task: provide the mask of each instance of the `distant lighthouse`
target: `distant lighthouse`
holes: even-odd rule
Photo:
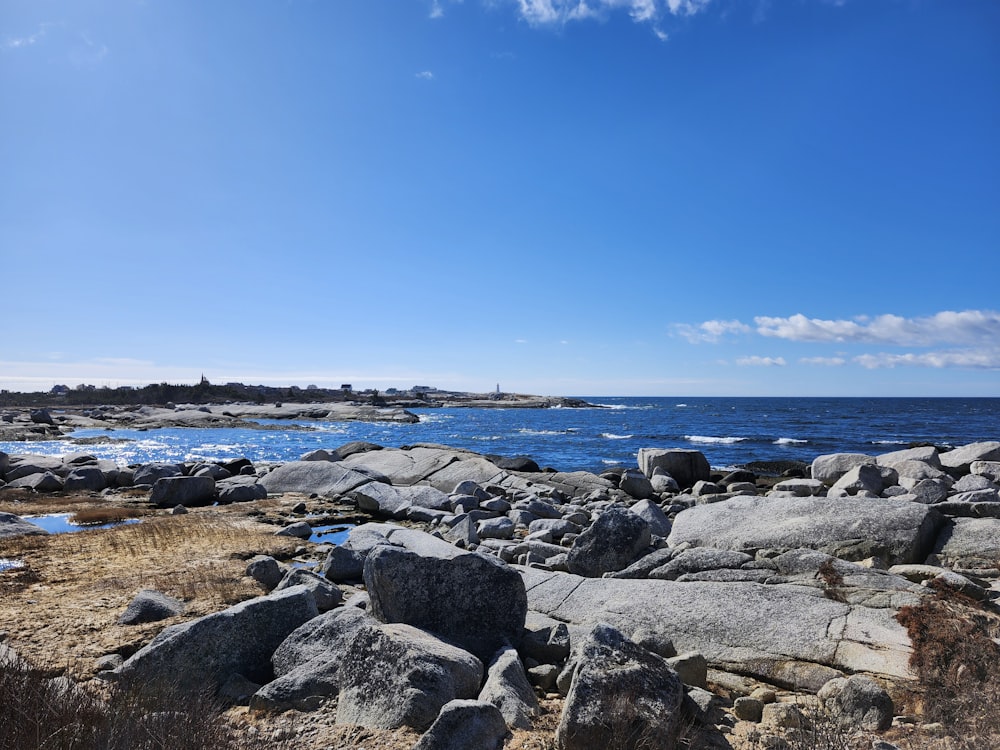
[[[496,393],[499,394],[501,393],[499,383],[497,383],[496,388]]]

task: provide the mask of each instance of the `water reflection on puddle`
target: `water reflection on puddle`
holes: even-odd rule
[[[315,543],[321,543],[337,545],[343,544],[346,540],[350,531],[355,526],[352,524],[335,524],[337,525],[319,526],[313,527],[309,541]]]
[[[68,533],[92,529],[106,529],[124,525],[138,523],[140,519],[129,519],[124,521],[101,524],[87,525],[76,524],[70,521],[72,514],[68,513],[52,514],[37,516],[23,516],[24,520],[28,521],[44,529],[52,534]]]
[[[0,573],[10,570],[21,568],[25,566],[24,561],[4,558],[0,558]]]

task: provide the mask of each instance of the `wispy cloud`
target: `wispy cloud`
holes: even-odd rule
[[[702,11],[710,4],[711,0],[516,0],[520,16],[530,24],[537,26],[560,25],[573,21],[605,17],[609,12],[626,11],[638,23],[654,22],[667,16],[690,16]],[[658,37],[665,40],[666,36],[662,31],[655,30]]]
[[[853,359],[858,364],[868,369],[893,368],[903,366],[911,366],[937,368],[1000,369],[1000,347],[992,349],[972,349],[899,354],[883,353],[859,355]]]
[[[0,44],[0,49],[7,50],[18,50],[33,46],[46,36],[48,29],[52,24],[44,23],[39,25],[38,30],[31,34],[19,37],[14,37],[6,36]]]
[[[752,332],[751,327],[737,320],[710,320],[696,325],[686,324],[677,324],[673,327],[675,333],[693,343],[715,343],[725,336],[731,334],[744,334]]]
[[[845,365],[847,361],[845,358],[836,356],[832,357],[826,357],[818,356],[816,357],[803,357],[798,360],[800,364],[815,366],[822,366],[833,367]]]
[[[442,5],[436,0],[431,4],[431,9],[428,16],[432,19],[438,19],[444,17],[444,10]]]
[[[415,77],[422,80],[427,80],[429,81],[434,79],[434,75],[432,71],[427,70],[421,71],[415,74]]]
[[[786,360],[782,357],[764,357],[755,355],[738,358],[735,363],[740,366],[768,367],[779,366],[783,367],[787,365]]]

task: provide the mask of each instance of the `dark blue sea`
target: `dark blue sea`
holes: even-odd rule
[[[581,470],[600,472],[612,466],[634,466],[640,447],[700,449],[714,467],[725,468],[754,461],[811,460],[817,455],[834,452],[885,453],[919,441],[950,447],[983,440],[1000,440],[1000,398],[589,398],[585,399],[603,408],[507,409],[415,409],[421,420],[418,424],[299,422],[315,431],[234,429],[80,430],[73,437],[105,436],[126,442],[81,446],[68,441],[0,444],[0,451],[57,455],[80,451],[126,463],[224,459],[245,456],[256,462],[288,461],[317,448],[334,448],[348,441],[365,440],[392,447],[429,442],[470,449],[480,453],[507,456],[523,455],[562,471]]]

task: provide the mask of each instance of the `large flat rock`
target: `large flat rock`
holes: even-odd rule
[[[923,562],[933,547],[937,533],[944,522],[943,517],[928,506],[903,500],[875,498],[775,497],[747,497],[693,507],[676,515],[668,542],[673,547],[685,542],[691,545],[750,552],[760,549],[787,550],[801,548],[816,549],[846,560],[858,560],[877,555],[883,556],[889,564]]]
[[[261,478],[258,483],[265,487],[268,493],[300,492],[306,494],[315,493],[322,496],[331,497],[345,494],[373,480],[373,476],[338,462],[318,461],[293,461],[279,466]]]
[[[914,679],[909,663],[912,648],[905,629],[894,620],[898,606],[919,602],[919,595],[905,591],[874,599],[880,606],[853,605],[827,597],[820,589],[794,585],[735,582],[683,582],[650,580],[590,579],[568,574],[522,568],[530,610],[575,625],[589,626],[605,621],[628,635],[641,628],[672,640],[678,651],[700,651],[714,667],[813,692],[838,673],[871,672],[892,680]]]

